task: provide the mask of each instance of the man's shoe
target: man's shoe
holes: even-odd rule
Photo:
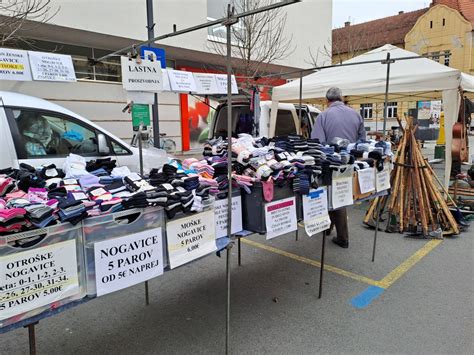
[[[344,241],[337,238],[338,237],[333,237],[331,241],[342,248],[347,248],[349,247],[349,243],[348,241]]]

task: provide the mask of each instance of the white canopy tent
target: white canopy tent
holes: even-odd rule
[[[446,152],[445,185],[448,185],[452,160],[451,156],[452,128],[458,117],[460,98],[459,89],[470,92],[474,92],[474,77],[452,68],[440,64],[430,59],[421,57],[414,59],[396,60],[401,58],[418,57],[416,53],[410,52],[392,45],[387,44],[381,47],[346,61],[342,64],[355,64],[348,66],[333,67],[321,70],[302,78],[302,102],[307,103],[320,103],[324,102],[326,91],[331,87],[339,87],[344,95],[344,99],[350,104],[383,102],[385,98],[387,71],[387,65],[380,62],[386,60],[388,52],[393,61],[390,66],[389,87],[389,101],[413,101],[443,99],[445,122]],[[272,97],[273,101],[272,107],[276,108],[279,101],[290,102],[298,102],[300,97],[300,79],[274,88]],[[272,115],[276,115],[277,110],[273,108]],[[277,117],[272,117],[271,122],[275,122]],[[368,61],[378,61],[370,63],[360,63]]]

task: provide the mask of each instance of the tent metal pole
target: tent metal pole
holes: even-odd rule
[[[395,63],[393,62],[395,61],[390,59],[390,53],[387,53],[387,57],[385,61],[382,63],[387,65],[386,85],[385,92],[384,112],[383,133],[383,137],[385,137],[386,131],[386,124],[388,113],[388,101],[389,89],[390,71],[390,67],[391,63]]]
[[[382,202],[380,197],[377,201],[377,202],[376,223],[373,242],[372,258],[372,262],[376,261],[375,260],[376,246],[378,230],[379,230],[380,215],[381,211],[381,206]]]
[[[226,27],[226,39],[227,53],[226,57],[227,71],[227,142],[228,140],[227,161],[228,192],[227,201],[227,236],[230,240],[232,236],[232,125],[232,56],[231,35],[232,25],[238,22],[238,20],[234,15],[234,8],[228,3],[227,16],[227,20],[223,23]],[[230,253],[231,244],[229,244],[227,248],[226,257],[226,283],[227,289],[226,296],[226,328],[225,349],[225,353],[229,355],[230,327],[230,310],[231,284],[230,263],[231,251]]]
[[[386,85],[385,92],[384,113],[383,118],[384,116],[383,127],[383,139],[385,139],[386,131],[386,125],[388,113],[388,99],[389,89],[390,69],[390,65],[395,61],[390,59],[390,53],[387,53],[386,60],[382,63],[387,65]],[[374,235],[372,255],[372,262],[375,262],[376,245],[380,219],[381,208],[382,202],[381,204],[381,199],[378,199],[377,209],[376,216],[376,223]]]
[[[298,127],[298,131],[301,135],[302,112],[302,89],[303,71],[300,71],[300,75],[299,92],[299,103],[298,120],[299,118]],[[297,228],[295,235],[295,240],[298,241],[299,236],[298,229],[298,225]]]
[[[325,229],[322,233],[322,242],[321,253],[320,270],[319,289],[319,291],[318,298],[321,299],[322,295],[323,275],[324,271],[325,248],[326,236],[326,231]]]
[[[160,146],[160,134],[159,123],[158,100],[158,94],[154,92],[154,101],[152,107],[153,138],[154,147],[159,148]],[[146,0],[147,12],[147,20],[148,40],[154,39],[154,29],[155,25],[154,20],[153,4],[153,0]],[[149,45],[154,46],[153,41]]]

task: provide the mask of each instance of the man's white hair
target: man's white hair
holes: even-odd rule
[[[336,87],[332,87],[327,91],[326,96],[327,100],[332,102],[335,101],[342,101],[342,93],[340,89]]]

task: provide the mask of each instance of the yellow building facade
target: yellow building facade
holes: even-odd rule
[[[405,49],[420,54],[426,54],[435,55],[445,53],[446,55],[432,58],[442,63],[472,75],[474,72],[473,29],[472,23],[467,20],[456,10],[444,5],[437,5],[432,7],[423,15],[419,18],[414,26],[405,36]]]

